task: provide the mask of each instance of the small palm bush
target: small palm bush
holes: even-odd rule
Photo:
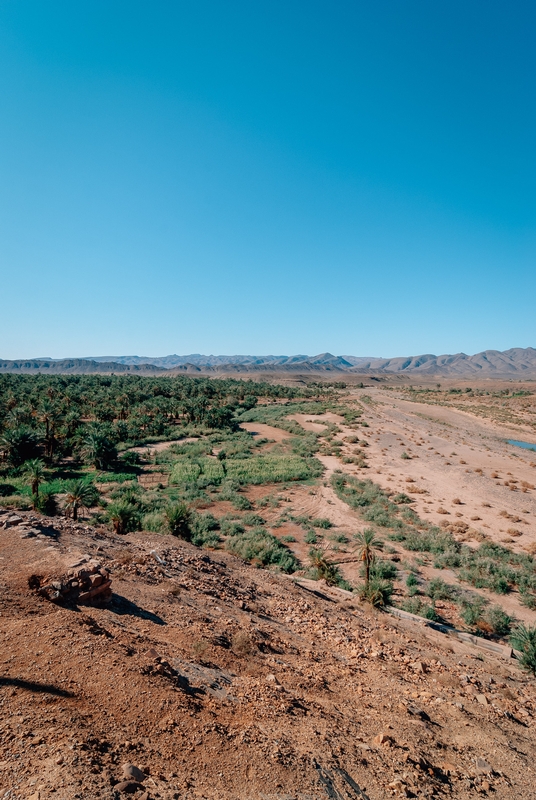
[[[141,522],[141,516],[138,508],[131,503],[123,500],[109,504],[107,511],[107,517],[112,523],[116,533],[122,535],[139,529]]]
[[[510,637],[510,641],[513,647],[521,652],[520,662],[522,667],[536,676],[536,626],[528,626],[521,622],[515,629]]]
[[[164,513],[169,532],[173,535],[183,539],[189,540],[191,537],[190,523],[191,519],[191,514],[189,508],[185,503],[180,502],[169,506],[164,511]]]

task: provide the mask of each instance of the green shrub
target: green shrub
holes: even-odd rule
[[[439,621],[440,617],[435,608],[434,604],[423,606],[421,612],[422,616],[431,621]]]
[[[530,593],[525,591],[521,591],[519,597],[520,603],[526,607],[532,610],[536,610],[536,596]]]
[[[201,547],[207,547],[216,548],[221,541],[218,531],[220,524],[216,518],[211,514],[192,514],[190,523],[191,535],[191,540],[194,545]]]
[[[162,512],[154,511],[143,515],[141,522],[142,530],[145,530],[153,532],[162,533],[167,532],[167,522],[165,516]]]
[[[306,532],[304,539],[305,543],[310,544],[316,544],[318,540],[316,533],[312,530],[310,530]]]
[[[381,559],[373,561],[370,568],[370,577],[379,580],[394,580],[397,576],[398,571],[394,563],[390,561]]]
[[[403,493],[397,493],[393,498],[393,503],[398,504],[396,505],[409,504],[413,502],[413,501],[407,494]]]
[[[513,617],[509,615],[498,605],[494,605],[487,610],[484,616],[485,621],[489,624],[495,634],[499,636],[504,637],[510,634],[513,621]]]
[[[290,573],[299,568],[299,563],[295,556],[274,536],[262,528],[255,528],[230,538],[226,541],[225,548],[232,553],[259,566],[274,566],[286,573]]]
[[[123,483],[136,480],[138,476],[134,473],[120,472],[105,472],[95,476],[95,482],[100,483],[110,483],[112,482]]]
[[[313,527],[323,529],[329,529],[333,527],[333,523],[329,519],[325,518],[316,518],[312,519],[310,523]]]
[[[472,627],[476,625],[481,618],[486,602],[483,598],[477,596],[470,599],[462,599],[462,608],[461,617],[468,626]]]
[[[242,518],[242,524],[249,526],[261,526],[266,524],[266,520],[259,515],[254,513],[245,514]]]
[[[401,605],[402,610],[415,615],[420,615],[422,604],[418,597],[411,597],[413,598],[406,599]]]
[[[29,510],[32,506],[31,498],[27,495],[11,495],[11,496],[2,497],[0,505],[5,508],[12,509],[25,510]]]
[[[238,510],[249,510],[253,508],[253,504],[245,495],[237,494],[231,500],[233,507]]]
[[[220,523],[221,531],[224,536],[236,536],[245,532],[245,529],[242,524],[236,521],[228,520],[221,520]]]
[[[435,601],[436,600],[450,600],[455,594],[455,589],[447,584],[440,578],[435,578],[429,582],[426,588],[426,594]]]

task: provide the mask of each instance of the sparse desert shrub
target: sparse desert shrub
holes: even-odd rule
[[[236,555],[259,566],[275,566],[283,572],[290,573],[298,569],[299,563],[295,556],[274,536],[263,528],[255,528],[227,539],[225,546],[227,550]]]
[[[333,523],[329,519],[325,518],[316,518],[311,520],[311,525],[316,528],[325,529],[329,529],[333,527]]]
[[[486,603],[483,598],[477,596],[470,599],[466,598],[462,600],[462,605],[463,609],[461,613],[461,617],[467,625],[471,627],[475,626],[482,617],[482,613]]]
[[[394,563],[390,561],[382,559],[375,559],[370,568],[370,578],[380,580],[393,580],[397,577],[398,571]]]
[[[234,536],[245,533],[245,529],[241,522],[236,521],[232,520],[221,520],[220,523],[221,531],[224,536]]]
[[[346,535],[342,533],[337,533],[339,534],[333,534],[328,537],[332,541],[336,543],[342,544],[346,544],[349,540],[347,536]]]
[[[413,501],[409,496],[404,493],[397,493],[393,498],[393,502],[398,505],[407,504],[412,503]]]
[[[318,540],[316,533],[312,530],[310,530],[306,532],[304,539],[305,543],[310,544],[316,544]]]
[[[412,598],[405,599],[401,605],[402,610],[412,614],[419,615],[421,610],[422,604],[421,600],[417,597],[410,597]]]
[[[236,634],[232,639],[231,646],[232,652],[241,657],[245,657],[251,654],[255,650],[255,646],[249,635],[246,632],[242,631]]]
[[[261,526],[266,524],[266,520],[259,515],[254,513],[245,514],[242,518],[242,523],[247,526]]]
[[[521,604],[528,608],[532,610],[536,610],[536,596],[528,591],[520,591],[519,599]]]
[[[233,507],[237,510],[252,510],[253,506],[250,500],[244,495],[240,494],[235,494],[231,500]]]
[[[191,653],[193,658],[199,663],[203,663],[205,659],[209,649],[209,643],[205,640],[200,639],[193,642],[191,646]]]
[[[508,615],[500,606],[494,605],[487,609],[484,615],[484,619],[490,626],[494,634],[504,637],[510,634],[512,626],[514,620],[512,616]]]
[[[216,518],[211,514],[202,514],[194,513],[190,520],[191,540],[193,544],[199,547],[217,547],[221,540],[219,533],[220,524]]]
[[[406,586],[409,590],[413,590],[417,588],[419,584],[419,582],[416,576],[413,572],[410,572],[407,577],[406,580]]]
[[[440,578],[436,578],[431,580],[426,588],[426,594],[435,601],[436,600],[451,600],[455,593],[454,587],[448,585]]]
[[[162,512],[154,511],[143,515],[141,522],[142,531],[143,530],[159,533],[167,532],[167,524],[165,516]]]

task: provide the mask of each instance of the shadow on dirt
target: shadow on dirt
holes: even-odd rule
[[[135,616],[158,625],[166,625],[167,623],[160,617],[152,612],[143,609],[131,601],[121,596],[114,594],[111,602],[108,607],[110,611],[119,615]]]
[[[23,689],[34,692],[50,694],[62,697],[73,697],[76,696],[72,693],[55,686],[47,684],[43,684],[14,678],[0,677],[0,687],[6,686]]]

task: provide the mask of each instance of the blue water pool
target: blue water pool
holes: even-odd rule
[[[536,452],[536,444],[522,441],[514,440],[507,440],[508,444],[512,445],[526,449],[531,450]]]

